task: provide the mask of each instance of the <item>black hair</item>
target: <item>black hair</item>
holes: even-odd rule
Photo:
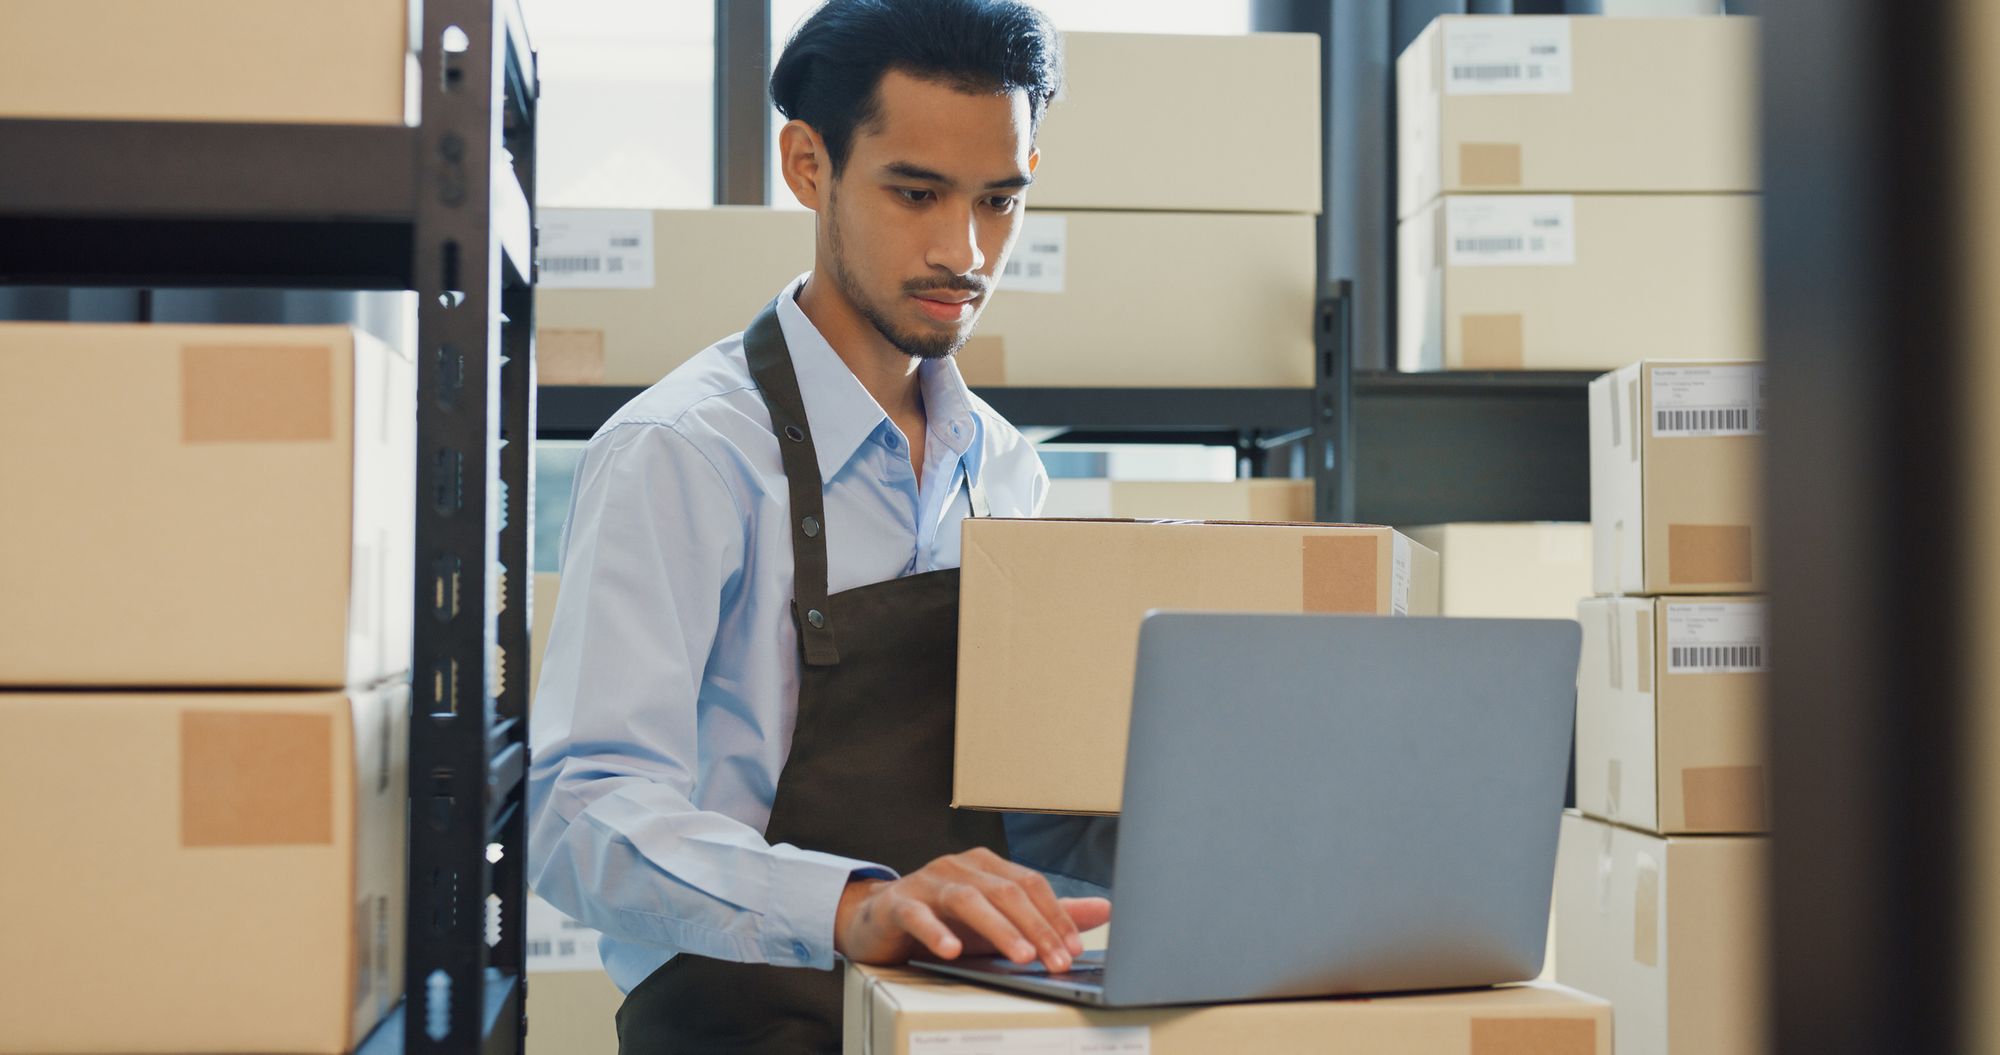
[[[1029,103],[1031,135],[1061,84],[1061,58],[1055,30],[1041,12],[1020,0],[828,0],[798,27],[774,67],[770,83],[770,97],[781,115],[808,123],[826,143],[834,176],[838,177],[848,158],[855,132],[879,117],[879,86],[885,72],[897,70],[969,93],[1004,93],[1025,89]]]

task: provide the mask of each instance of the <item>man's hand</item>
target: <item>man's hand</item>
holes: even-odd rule
[[[896,881],[859,879],[848,883],[836,911],[834,949],[859,963],[890,964],[905,962],[921,948],[946,961],[966,952],[996,952],[1019,964],[1040,958],[1050,971],[1068,971],[1073,958],[1083,951],[1079,932],[1101,926],[1110,919],[1110,902],[1102,898],[1058,899],[1042,874],[1007,860],[984,847],[940,858]]]

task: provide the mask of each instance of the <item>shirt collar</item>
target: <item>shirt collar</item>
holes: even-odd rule
[[[864,444],[882,428],[894,428],[885,412],[795,302],[796,297],[811,272],[796,278],[778,298],[777,315],[796,373],[824,485],[830,482]],[[940,443],[959,455],[971,484],[978,485],[982,462],[982,425],[972,407],[972,397],[953,359],[925,361],[919,368],[930,442]]]

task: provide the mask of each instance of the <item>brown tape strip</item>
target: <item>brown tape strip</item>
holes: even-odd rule
[[[598,385],[604,383],[606,371],[606,343],[603,331],[599,329],[541,329],[536,332],[537,382],[544,385]]]
[[[1652,613],[1650,609],[1642,608],[1635,613],[1635,634],[1637,646],[1637,658],[1635,664],[1635,689],[1641,693],[1653,692],[1654,658],[1654,639]]]
[[[1623,652],[1617,624],[1617,605],[1614,603],[1605,605],[1605,635],[1609,651],[1608,662],[1608,675],[1609,687],[1615,691],[1623,691],[1622,664]]]
[[[1639,383],[1636,379],[1628,383],[1628,391],[1632,437],[1630,460],[1636,463],[1639,459],[1639,452],[1642,445],[1642,438],[1648,431],[1640,415],[1640,390]]]
[[[334,435],[333,349],[323,345],[191,345],[181,348],[181,401],[183,443],[329,441]]]
[[[1460,321],[1461,366],[1471,370],[1513,370],[1522,368],[1524,363],[1524,317],[1517,313],[1503,314],[1465,314]]]
[[[1660,876],[1658,863],[1649,854],[1641,853],[1636,858],[1637,872],[1636,876],[1633,957],[1638,964],[1657,967],[1659,960],[1659,916]]]
[[[1618,821],[1622,816],[1622,764],[1620,758],[1607,759],[1607,780],[1606,787],[1605,818]]]
[[[1594,1019],[1582,1017],[1564,1018],[1545,1017],[1533,1018],[1475,1018],[1471,1020],[1470,1055],[1597,1055],[1597,1024]]]
[[[240,711],[186,711],[181,716],[181,845],[191,847],[331,844],[333,835],[333,724],[326,714],[281,714]]]
[[[1308,535],[1302,539],[1302,611],[1310,613],[1375,613],[1378,609],[1378,539],[1372,535]]]
[[[1668,581],[1673,584],[1747,583],[1753,580],[1752,529],[1745,525],[1708,525],[1668,524]]]
[[[999,336],[977,336],[968,339],[954,356],[966,384],[973,387],[1002,386],[1007,383],[1006,354],[1004,338]]]
[[[1719,766],[1683,769],[1681,778],[1684,814],[1687,827],[1693,830],[1719,832],[1758,832],[1769,830],[1765,772],[1762,766]]]
[[[1459,149],[1460,184],[1470,187],[1519,186],[1522,182],[1522,150],[1518,144],[1491,143],[1463,143]]]

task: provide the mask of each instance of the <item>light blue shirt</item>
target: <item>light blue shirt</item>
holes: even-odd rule
[[[882,866],[762,838],[795,724],[801,664],[790,607],[794,591],[788,491],[775,435],[737,334],[710,347],[623,407],[589,442],[579,466],[562,544],[562,581],[539,677],[531,725],[529,881],[552,905],[605,935],[599,945],[610,977],[627,993],[679,950],[725,960],[831,968],[837,898],[855,873],[895,878]],[[830,592],[958,565],[968,480],[984,485],[994,516],[1034,516],[1047,496],[1048,478],[1032,445],[967,388],[952,360],[927,361],[919,367],[928,428],[921,489],[903,435],[795,303],[803,275],[779,297],[778,318],[798,376],[824,485]],[[1043,866],[1087,874],[1091,866],[1066,859],[1102,853],[1108,832],[1064,818],[1009,817],[1009,837]]]

